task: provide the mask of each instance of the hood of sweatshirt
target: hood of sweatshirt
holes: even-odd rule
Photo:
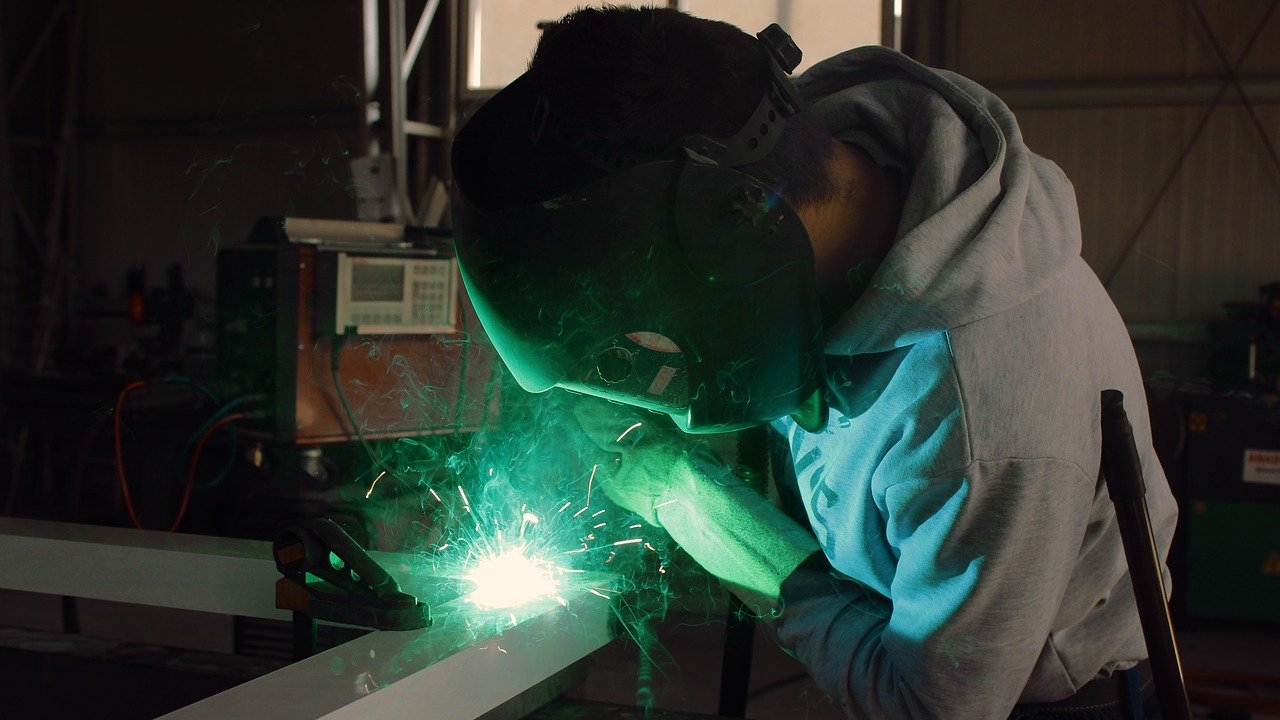
[[[893,247],[871,276],[866,290],[828,333],[827,352],[850,355],[880,352],[916,343],[925,337],[1003,312],[1043,292],[1080,252],[1080,230],[1074,191],[1060,168],[1028,150],[1011,111],[993,94],[973,82],[949,72],[930,69],[894,51],[880,47],[862,47],[824,60],[796,79],[815,119],[839,139],[862,148],[878,163],[903,174],[904,206]]]

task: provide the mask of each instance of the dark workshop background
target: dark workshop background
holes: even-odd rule
[[[443,0],[405,90],[406,115],[425,130],[398,140],[391,119],[390,69],[382,51],[390,3],[372,0],[0,1],[0,507],[6,515],[128,526],[116,493],[106,422],[115,393],[128,381],[175,375],[212,381],[217,371],[216,281],[219,252],[245,242],[258,218],[283,216],[411,223],[430,217],[433,194],[448,178],[446,137],[487,92],[468,83],[469,36],[480,0]],[[1013,107],[1030,148],[1059,164],[1077,188],[1086,259],[1106,285],[1129,326],[1146,376],[1157,440],[1184,514],[1174,559],[1175,609],[1188,667],[1248,675],[1280,676],[1280,485],[1241,481],[1245,450],[1280,450],[1280,154],[1280,14],[1273,0],[903,0],[896,20],[893,2],[861,2],[879,15],[877,36],[932,66],[951,69],[986,85]],[[711,606],[672,617],[664,632],[683,670],[657,690],[660,708],[714,713],[723,609]],[[130,622],[119,607],[87,604],[80,633],[168,647],[232,652],[244,646],[230,620]],[[750,717],[835,717],[835,711],[767,639],[759,636]],[[619,642],[593,661],[594,686],[579,696],[625,703],[633,699],[634,650]],[[27,595],[0,593],[0,625],[62,631],[62,611]],[[849,11],[850,2],[761,0],[750,11],[806,23]],[[259,523],[230,523],[226,504],[192,510],[193,531],[245,534],[270,526],[272,509],[254,508]],[[403,203],[388,188],[387,166],[375,162],[399,149]],[[222,685],[194,680],[187,702]],[[489,22],[521,4],[489,2]],[[426,2],[406,0],[409,32]],[[104,694],[126,683],[99,679]],[[491,36],[486,53],[507,41]]]

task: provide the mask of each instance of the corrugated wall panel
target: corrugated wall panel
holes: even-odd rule
[[[1269,2],[1262,0],[1234,0],[1230,1],[1210,0],[1201,0],[1200,4],[1228,59],[1234,64],[1238,61],[1255,29],[1268,10]],[[1280,69],[1280,54],[1274,51],[1280,44],[1280,25],[1273,17],[1255,42],[1255,50],[1241,69],[1243,73],[1275,72]],[[1188,73],[1203,69],[1206,74],[1216,75],[1220,66],[1204,33],[1197,32],[1195,36],[1197,42],[1191,49],[1202,51],[1189,56]],[[1188,22],[1193,22],[1193,17],[1188,14]]]
[[[1205,113],[1208,95],[1180,83],[1201,87],[1222,76],[1221,64],[1189,3],[1166,0],[1136,0],[1125,3],[1086,0],[1070,3],[969,0],[956,4],[951,33],[957,70],[996,89],[1006,88],[1031,148],[1061,164],[1077,188],[1084,234],[1084,257],[1104,277],[1124,255],[1109,289],[1128,320],[1200,320],[1221,317],[1221,302],[1252,299],[1259,284],[1280,278],[1280,175],[1233,90],[1229,90],[1131,249],[1128,243]],[[1274,142],[1280,141],[1280,110],[1275,89],[1280,86],[1280,15],[1271,15],[1242,70],[1266,98],[1256,109]],[[1201,4],[1230,62],[1237,61],[1271,4],[1268,0]]]
[[[1174,164],[1193,123],[1195,111],[1183,108],[1077,108],[1024,110],[1018,113],[1026,140],[1032,149],[1058,163],[1074,184],[1080,208],[1085,258],[1101,276],[1114,266]],[[1163,207],[1151,218],[1138,243],[1133,256],[1122,266],[1114,294],[1124,314],[1132,319],[1149,319],[1170,316],[1175,305],[1178,226],[1176,214]]]
[[[1189,157],[1177,199],[1182,211],[1180,219],[1182,230],[1179,271],[1181,283],[1176,317],[1193,318],[1218,316],[1221,302],[1232,300],[1255,300],[1255,289],[1264,282],[1280,280],[1280,173],[1267,155],[1256,130],[1241,106],[1219,108],[1210,122],[1202,142]],[[1280,107],[1258,108],[1274,138],[1280,117]]]
[[[956,67],[966,74],[995,82],[1012,79],[1090,80],[1104,78],[1216,76],[1220,66],[1189,4],[1178,0],[1075,0],[1071,2],[1052,2],[1045,0],[967,0],[957,4],[957,27],[953,29]],[[1228,2],[1205,2],[1201,4],[1229,59],[1235,62],[1270,3],[1263,0],[1240,0]],[[1248,73],[1280,70],[1280,59],[1273,53],[1256,54],[1244,68]],[[1256,43],[1259,48],[1280,44],[1280,29],[1272,23]]]
[[[1045,0],[967,0],[955,3],[957,27],[953,29],[956,68],[963,74],[988,82],[1037,79],[1083,79],[1181,75],[1185,70],[1186,47],[1185,14],[1181,4],[1167,0],[1074,0],[1070,2],[1053,2]]]
[[[133,262],[147,263],[149,284],[163,284],[165,267],[173,262],[183,265],[188,285],[209,293],[215,285],[215,253],[221,244],[242,244],[253,222],[261,215],[295,215],[344,218],[354,216],[353,188],[346,155],[356,143],[353,132],[321,131],[309,132],[104,140],[86,143],[82,150],[84,190],[81,195],[83,259],[79,284],[83,287],[104,283],[113,298],[122,296],[125,271]]]
[[[1267,74],[1275,75],[1280,72],[1280,21],[1273,16],[1263,29],[1255,43],[1255,47],[1261,50],[1253,53],[1246,59],[1241,68],[1241,73],[1246,75]],[[1230,55],[1233,61],[1237,59],[1237,55]]]
[[[163,287],[168,266],[179,264],[188,287],[207,300],[214,292],[217,248],[243,242],[256,218],[264,214],[354,217],[349,157],[366,153],[362,4],[348,0],[291,0],[275,3],[239,0],[194,5],[153,0],[87,4],[79,119],[81,128],[76,197],[79,257],[72,281],[74,309],[100,311],[122,310],[126,269],[138,262],[146,265],[148,286]],[[84,320],[75,341],[92,350],[95,321]]]
[[[83,79],[79,121],[91,126],[188,118],[230,118],[357,107],[361,102],[362,37],[361,4],[350,0],[315,0],[266,3],[255,0],[221,0],[211,3],[171,2],[164,0],[116,0],[108,3],[86,3]]]

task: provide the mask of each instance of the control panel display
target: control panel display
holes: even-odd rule
[[[423,258],[367,257],[338,253],[336,328],[361,334],[432,334],[452,332],[458,330],[457,309],[457,267],[454,258]]]

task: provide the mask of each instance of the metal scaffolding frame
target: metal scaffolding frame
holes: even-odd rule
[[[62,0],[50,7],[37,33],[21,55],[11,76],[7,67],[0,67],[0,146],[0,195],[0,301],[13,307],[3,307],[5,319],[0,327],[0,367],[28,369],[38,373],[46,369],[54,352],[69,302],[71,264],[77,241],[71,208],[75,204],[76,175],[78,75],[83,21],[83,4],[78,0]],[[53,132],[43,135],[17,135],[11,119],[20,93],[41,61],[57,62],[55,40],[61,37],[64,71],[61,87],[49,87],[48,93],[60,93],[58,98],[48,95],[42,101],[57,112]],[[14,154],[18,147],[37,155],[50,178],[49,202],[43,213],[23,203],[19,195],[20,183],[14,176]],[[19,282],[22,259],[18,244],[24,240],[29,254],[39,258],[35,273],[39,280],[36,298],[24,297]],[[29,356],[19,357],[17,323],[24,317],[39,318]]]
[[[18,293],[18,256],[16,248],[16,229],[14,225],[14,212],[13,183],[10,150],[8,84],[8,73],[5,57],[3,38],[0,36],[0,368],[10,367],[15,344],[13,324]],[[0,26],[3,22],[3,8],[0,8]]]
[[[57,0],[44,11],[25,45],[10,65],[0,58],[0,311],[0,367],[39,373],[50,368],[73,300],[71,276],[78,251],[75,215],[77,180],[79,69],[85,6],[82,0]],[[366,62],[372,60],[385,71],[365,74],[383,87],[375,88],[384,102],[372,104],[366,119],[380,131],[395,168],[394,191],[404,222],[417,225],[426,219],[433,199],[438,202],[449,176],[445,148],[458,112],[458,0],[366,0],[366,21],[378,24],[380,11],[386,14],[385,28],[365,29]],[[29,132],[11,122],[21,108],[16,106],[36,84],[32,81],[49,62],[62,70],[58,84],[48,84],[39,102],[52,117],[45,132]],[[38,189],[47,204],[24,199],[24,189],[47,177]],[[38,287],[23,287],[23,277],[38,278]],[[22,168],[33,168],[30,178],[18,176]]]
[[[0,58],[0,218],[0,339],[0,369],[22,369],[38,374],[48,369],[70,308],[72,291],[71,274],[78,240],[74,212],[77,184],[76,179],[78,74],[83,23],[83,4],[78,0],[62,0],[50,8],[41,27],[19,61],[12,77]],[[21,89],[41,60],[54,61],[53,42],[60,29],[63,35],[65,74],[60,88],[49,87],[48,92],[61,92],[55,134],[23,136],[14,134],[11,117]],[[42,215],[25,206],[19,194],[20,184],[14,176],[14,152],[19,146],[34,153],[39,160],[28,167],[43,165],[44,173],[31,170],[31,186],[44,174],[50,177],[50,200]],[[1,510],[8,516],[14,511],[31,432],[24,423],[9,446],[10,478]],[[33,274],[38,280],[34,295],[20,283],[27,270],[18,246],[19,238],[25,241],[29,255],[37,259]],[[25,358],[20,351],[21,321],[34,317],[38,323],[30,330],[31,351]],[[42,101],[52,108],[56,102],[48,95]]]
[[[434,220],[431,204],[448,179],[448,164],[444,147],[453,130],[458,108],[458,0],[427,0],[415,19],[410,17],[407,0],[387,0],[386,54],[379,64],[385,63],[387,73],[386,86],[380,93],[386,100],[387,109],[371,108],[370,123],[381,122],[385,128],[394,169],[394,190],[402,218],[407,224],[423,224]],[[366,33],[366,42],[376,42],[381,33]],[[376,57],[379,53],[366,47],[366,57]],[[413,22],[412,36],[407,33],[411,18]],[[376,19],[377,13],[365,14]]]

